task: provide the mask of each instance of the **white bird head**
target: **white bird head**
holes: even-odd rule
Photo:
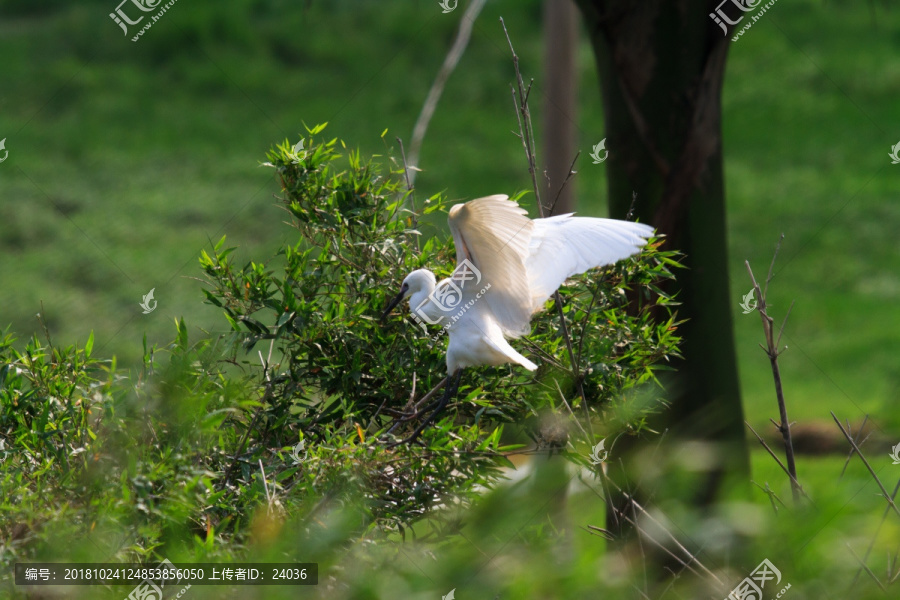
[[[419,269],[412,272],[403,280],[400,291],[391,301],[383,313],[381,319],[384,320],[392,310],[406,298],[409,297],[411,306],[419,306],[434,291],[436,284],[436,277],[432,272],[426,269]]]

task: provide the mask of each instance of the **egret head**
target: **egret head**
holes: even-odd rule
[[[412,272],[403,280],[400,291],[391,301],[380,318],[384,320],[392,310],[406,298],[410,298],[411,303],[416,307],[420,304],[434,291],[436,283],[436,277],[432,272],[426,269],[419,269]]]

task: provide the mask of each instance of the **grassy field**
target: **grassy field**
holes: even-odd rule
[[[114,1],[48,2],[41,7],[19,0],[0,4],[0,132],[10,156],[0,166],[0,321],[23,339],[41,330],[35,314],[41,312],[55,343],[82,343],[95,331],[95,355],[116,355],[126,367],[140,364],[142,337],[161,345],[175,336],[174,320],[184,316],[193,337],[228,328],[218,309],[203,303],[197,257],[225,234],[241,260],[261,260],[294,234],[272,196],[279,190],[270,169],[259,167],[272,143],[296,139],[306,125],[329,122],[327,133],[358,145],[362,152],[397,155],[395,136],[408,140],[420,107],[455,33],[459,12],[444,16],[434,2],[240,0],[221,4],[181,0],[135,44],[108,17]],[[784,338],[789,348],[780,361],[791,420],[830,423],[829,411],[858,424],[867,413],[876,432],[878,473],[891,474],[885,443],[900,443],[900,310],[900,256],[895,231],[900,219],[900,165],[892,165],[888,153],[900,137],[899,12],[876,3],[799,0],[777,3],[730,48],[724,95],[724,129],[732,298],[746,418],[760,431],[778,414],[758,316],[742,314],[737,302],[751,287],[742,261],[749,259],[758,278],[766,272],[778,236],[786,234],[769,294],[778,318],[795,302]],[[541,106],[540,3],[499,0],[489,3],[476,26],[469,49],[448,84],[424,144],[417,186],[421,197],[440,191],[460,200],[530,188],[509,91],[513,68],[497,17],[504,16],[527,75],[535,77],[534,109]],[[849,538],[864,545],[880,502],[859,464],[838,481],[843,458],[802,459],[799,476],[819,504],[789,536],[793,572],[809,580]],[[605,137],[596,71],[583,32],[579,51],[580,107],[577,118],[582,155],[577,182],[580,213],[603,216],[607,207],[604,168],[584,159],[591,145]],[[754,479],[788,498],[783,476],[765,454],[753,453]],[[146,316],[137,304],[152,287],[159,307]],[[768,522],[752,533],[777,537],[785,532]],[[762,495],[751,515],[767,508]],[[588,512],[597,506],[576,495]]]
[[[276,186],[269,171],[258,166],[272,142],[297,136],[304,126],[328,121],[330,134],[357,142],[364,152],[396,153],[395,136],[408,138],[423,99],[451,41],[456,20],[433,10],[432,3],[312,3],[308,9],[280,3],[246,1],[213,6],[177,4],[137,43],[129,42],[107,16],[104,2],[12,11],[0,25],[0,56],[5,56],[0,126],[11,154],[0,172],[0,239],[5,259],[0,264],[0,319],[24,337],[37,329],[41,302],[51,333],[61,342],[83,341],[94,329],[99,347],[129,365],[139,356],[142,333],[160,344],[172,336],[172,320],[183,315],[194,329],[222,330],[219,314],[201,303],[196,259],[200,250],[226,233],[245,259],[264,256],[289,234],[271,198]],[[726,168],[735,317],[744,395],[750,421],[761,424],[774,412],[767,363],[756,345],[761,338],[757,319],[740,313],[737,300],[750,288],[742,262],[748,258],[762,274],[779,234],[786,234],[771,293],[776,315],[797,301],[785,335],[790,349],[782,358],[787,392],[796,419],[824,419],[829,408],[852,420],[878,414],[881,426],[900,429],[900,411],[892,410],[900,380],[900,314],[893,306],[900,294],[893,229],[900,215],[892,196],[900,186],[887,156],[900,109],[895,101],[900,75],[888,60],[898,41],[888,33],[897,13],[879,9],[875,26],[868,11],[847,3],[800,2],[777,6],[732,46],[724,95]],[[448,85],[424,145],[418,187],[424,195],[440,190],[461,199],[528,188],[508,90],[512,69],[496,17],[505,16],[527,72],[540,83],[538,3],[497,2],[489,4],[476,26],[471,45]],[[580,49],[580,144],[584,150],[604,136],[597,79],[585,40]],[[582,161],[577,184],[582,212],[605,214],[604,168]],[[160,306],[144,316],[137,302],[153,287]]]

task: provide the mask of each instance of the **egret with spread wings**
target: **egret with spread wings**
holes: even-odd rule
[[[384,311],[383,319],[405,299],[409,299],[411,312],[419,320],[442,326],[450,336],[446,356],[448,377],[446,390],[433,411],[403,443],[413,441],[441,411],[457,390],[463,369],[472,366],[516,363],[531,371],[538,367],[507,342],[530,332],[530,319],[568,278],[596,267],[612,264],[639,252],[654,231],[649,225],[612,219],[579,217],[569,214],[531,220],[524,209],[504,195],[494,195],[455,205],[449,212],[449,223],[457,254],[457,266],[450,278],[437,282],[434,274],[426,269],[414,270],[403,281],[400,291]]]

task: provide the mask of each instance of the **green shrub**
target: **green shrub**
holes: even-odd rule
[[[516,367],[467,369],[459,395],[415,445],[388,448],[386,433],[416,400],[445,377],[444,340],[434,341],[403,315],[381,324],[379,315],[407,272],[428,264],[449,275],[454,255],[451,239],[428,223],[442,221],[447,205],[439,194],[417,202],[405,188],[403,170],[394,163],[364,159],[335,140],[323,140],[323,125],[310,130],[301,150],[286,141],[270,151],[267,159],[283,186],[282,205],[298,237],[270,259],[238,265],[224,238],[199,258],[207,282],[206,301],[220,307],[231,332],[190,343],[184,321],[177,321],[175,341],[163,348],[146,348],[141,372],[120,374],[114,361],[92,357],[92,338],[82,347],[57,348],[48,340],[32,339],[22,353],[15,350],[10,334],[0,344],[0,440],[5,457],[0,482],[0,566],[20,560],[215,560],[245,557],[245,547],[280,547],[299,535],[321,550],[320,562],[333,565],[361,539],[369,543],[411,534],[421,539],[442,540],[459,532],[459,510],[499,478],[508,452],[520,446],[524,429],[584,465],[593,438],[559,437],[549,441],[540,431],[545,412],[567,419],[586,410],[598,435],[642,434],[646,415],[661,408],[661,389],[651,385],[638,402],[637,386],[652,383],[678,345],[672,301],[655,287],[678,264],[654,242],[641,256],[578,278],[563,291],[564,312],[578,360],[573,372],[554,309],[535,318],[533,334],[517,343],[542,363],[535,375]],[[413,429],[417,419],[399,424],[394,434]]]

